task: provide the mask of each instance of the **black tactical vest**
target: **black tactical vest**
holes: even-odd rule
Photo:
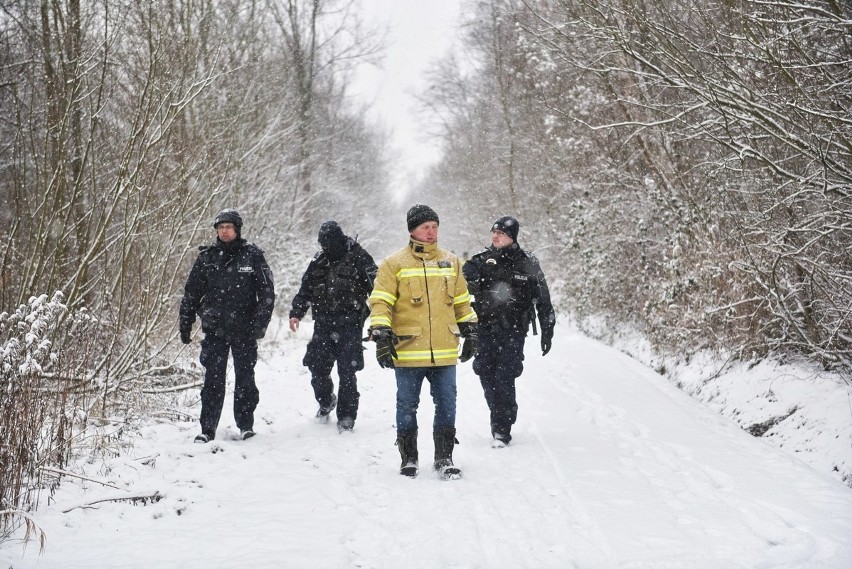
[[[364,307],[364,293],[358,290],[358,270],[355,264],[357,260],[351,249],[337,262],[331,262],[324,253],[320,256],[310,277],[312,302],[315,310],[319,313],[361,313]]]

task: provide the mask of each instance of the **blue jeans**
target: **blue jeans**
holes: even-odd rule
[[[395,371],[397,386],[397,409],[396,413],[397,429],[398,434],[413,432],[418,429],[416,412],[419,405],[420,395],[423,380],[427,379],[430,384],[430,391],[435,407],[433,426],[434,431],[447,427],[455,427],[456,403],[456,365],[435,367],[416,367],[412,368],[396,367]]]

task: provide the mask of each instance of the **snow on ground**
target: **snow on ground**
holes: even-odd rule
[[[377,367],[369,349],[366,368],[360,375],[361,409],[354,433],[339,435],[334,424],[315,424],[315,403],[301,358],[311,329],[306,321],[298,335],[263,344],[267,354],[257,368],[261,400],[256,416],[257,438],[239,442],[227,402],[215,443],[192,445],[197,423],[149,423],[136,433],[132,448],[106,463],[78,464],[74,470],[106,484],[68,477],[52,500],[33,516],[48,537],[44,552],[12,540],[0,546],[0,567],[13,569],[236,568],[532,568],[623,569],[852,568],[852,490],[830,476],[752,436],[628,356],[564,328],[558,328],[552,353],[542,359],[535,337],[529,339],[525,374],[518,383],[520,413],[510,448],[491,449],[487,411],[478,381],[469,364],[459,366],[458,446],[454,457],[465,473],[462,481],[442,481],[429,471],[432,405],[426,387],[420,411],[422,473],[416,480],[399,476],[395,446],[393,373]],[[84,507],[95,500],[156,492],[163,497],[154,503],[107,501]]]
[[[754,435],[763,438],[773,446],[794,454],[806,463],[852,487],[852,385],[839,374],[826,371],[814,362],[787,356],[783,362],[776,358],[756,359],[752,361],[728,361],[716,354],[701,352],[687,358],[659,357],[638,334],[623,330],[609,337],[609,342],[631,356],[664,374],[673,384]]]

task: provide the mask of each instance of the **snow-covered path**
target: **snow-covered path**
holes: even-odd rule
[[[465,470],[462,481],[442,482],[425,469],[417,480],[399,477],[394,425],[394,383],[392,371],[378,369],[369,350],[366,370],[360,374],[361,410],[354,434],[339,435],[334,424],[316,425],[308,374],[300,362],[310,330],[306,325],[295,338],[287,333],[258,368],[261,397],[255,439],[238,442],[227,405],[215,444],[192,445],[196,423],[159,423],[143,429],[128,451],[98,473],[92,464],[87,475],[120,487],[120,491],[89,482],[67,480],[53,502],[34,516],[48,538],[43,555],[31,544],[22,558],[20,543],[8,542],[0,548],[0,567],[17,569],[226,568],[577,568],[622,569],[852,568],[852,490],[751,436],[674,388],[658,375],[618,352],[566,330],[558,330],[553,352],[543,359],[531,337],[525,371],[518,385],[520,412],[511,447],[491,450],[487,411],[478,381],[468,364],[460,365],[457,463]],[[160,492],[164,498],[148,506],[116,501],[61,512],[100,497],[114,497],[129,492]],[[426,387],[420,412],[422,464],[428,467],[432,406]]]

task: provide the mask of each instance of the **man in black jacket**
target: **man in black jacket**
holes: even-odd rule
[[[518,406],[516,399],[515,381],[523,371],[525,336],[537,310],[541,328],[541,354],[546,355],[550,351],[556,319],[545,277],[537,259],[532,254],[521,249],[517,243],[519,224],[515,217],[505,216],[495,221],[491,229],[492,245],[465,263],[462,270],[474,299],[473,306],[479,321],[478,334],[479,342],[473,365],[474,372],[479,376],[490,411],[491,427],[494,448],[506,447],[511,439],[511,427],[516,422]]]
[[[254,369],[257,358],[257,340],[263,338],[272,315],[275,299],[273,276],[260,248],[247,242],[241,237],[242,219],[236,210],[226,208],[216,215],[213,225],[217,233],[217,239],[212,245],[199,247],[200,252],[187,280],[180,308],[180,337],[184,344],[190,344],[192,326],[198,313],[205,336],[201,343],[200,362],[206,371],[201,396],[202,405],[200,418],[201,432],[194,440],[198,443],[206,443],[214,439],[225,399],[227,362],[229,350],[233,356],[235,376],[234,401],[234,418],[242,440],[253,436],[254,411],[259,401],[259,393],[255,383]]]
[[[302,278],[300,288],[293,300],[289,323],[292,331],[297,332],[301,320],[310,308],[313,314],[314,330],[302,363],[311,371],[311,382],[319,408],[316,416],[318,421],[327,422],[331,411],[337,408],[338,430],[342,433],[352,430],[357,415],[359,398],[356,375],[364,366],[361,338],[364,321],[369,312],[367,300],[371,292],[377,269],[372,257],[355,240],[346,236],[336,221],[326,221],[320,227],[318,238],[321,249],[311,261]],[[335,397],[331,371],[336,362],[339,379],[338,396]]]

